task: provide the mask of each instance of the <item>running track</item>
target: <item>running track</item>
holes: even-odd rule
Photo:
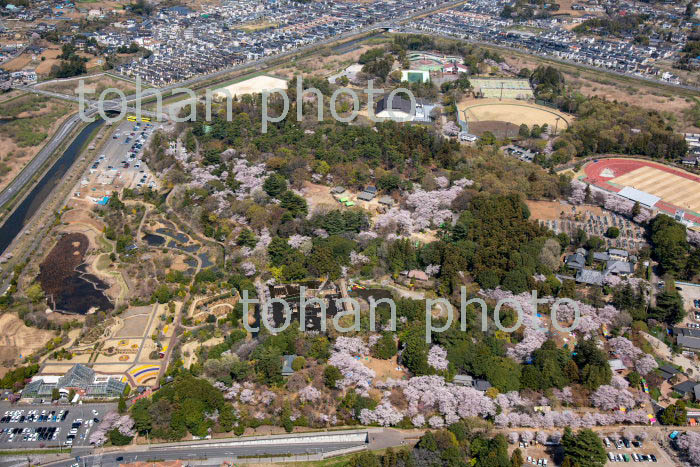
[[[642,167],[647,166],[697,182],[700,190],[700,177],[696,176],[685,171],[661,164],[644,160],[624,159],[601,159],[584,165],[584,170],[585,176],[582,181],[595,185],[608,191],[617,192],[621,191],[621,187],[608,183],[611,177],[602,177],[601,174],[605,169],[610,169],[616,178],[620,176]],[[675,214],[677,207],[662,200],[656,203],[655,207],[673,216]],[[685,218],[700,225],[700,217],[690,213],[686,212]]]

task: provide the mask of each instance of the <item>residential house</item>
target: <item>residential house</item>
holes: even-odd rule
[[[664,380],[669,380],[676,375],[680,373],[680,370],[673,366],[669,364],[664,364],[656,370]]]

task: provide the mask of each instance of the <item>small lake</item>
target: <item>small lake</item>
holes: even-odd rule
[[[150,246],[161,246],[165,244],[165,237],[159,235],[147,233],[143,235],[142,239]]]
[[[105,311],[113,310],[114,306],[104,292],[110,287],[97,277],[87,272],[83,258],[89,246],[89,239],[81,233],[72,233],[63,236],[57,243],[41,264],[38,279],[47,297],[49,303],[57,311],[69,314],[86,314],[92,307]]]

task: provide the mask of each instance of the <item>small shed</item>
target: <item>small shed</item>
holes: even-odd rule
[[[393,206],[394,202],[394,201],[390,196],[386,195],[384,195],[378,200],[380,204],[387,206]]]
[[[470,375],[456,375],[453,380],[453,383],[457,385],[465,386],[469,387],[473,387],[474,383],[473,377]]]
[[[375,198],[375,194],[365,191],[364,191],[356,196],[360,200],[369,202],[370,201]]]
[[[345,188],[341,186],[336,186],[331,189],[331,194],[341,194],[345,192]]]

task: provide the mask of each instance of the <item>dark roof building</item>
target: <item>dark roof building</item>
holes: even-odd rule
[[[681,372],[674,366],[667,364],[665,364],[658,368],[658,370],[659,374],[666,380],[670,379],[677,374]]]

